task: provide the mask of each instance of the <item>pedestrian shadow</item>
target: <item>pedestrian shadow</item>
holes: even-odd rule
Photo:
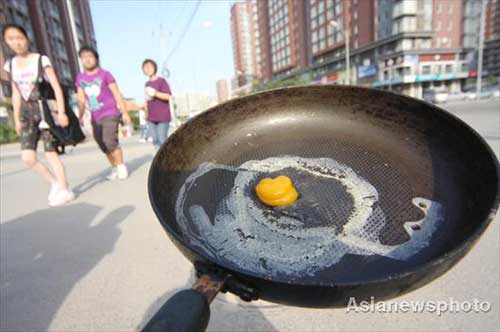
[[[220,293],[210,305],[210,319],[206,332],[232,332],[239,331],[266,332],[274,332],[278,331],[266,317],[262,312],[259,307],[250,303],[244,302],[234,297],[231,302],[226,300],[224,294]],[[196,280],[194,269],[190,272],[190,276],[184,287],[173,289],[168,291],[158,298],[146,311],[141,322],[135,331],[141,331],[149,321],[165,302],[177,292],[181,290],[191,288]]]
[[[110,170],[109,168],[105,168],[105,169],[88,177],[82,182],[72,188],[73,192],[77,195],[79,195],[91,189],[95,186],[99,184],[107,181],[106,176],[109,174]],[[127,168],[130,176],[140,167],[147,162],[152,160],[152,154],[148,154],[140,157],[135,158],[130,161],[126,161]]]
[[[108,254],[112,252],[121,232],[118,225],[135,209],[131,206],[125,206],[115,209],[99,220],[94,220],[103,207],[85,203],[76,203],[57,208],[40,210],[1,224],[0,233],[0,331],[46,331],[61,305],[74,286]]]

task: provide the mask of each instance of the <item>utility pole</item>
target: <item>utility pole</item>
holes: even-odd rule
[[[486,7],[488,0],[481,0],[480,26],[479,36],[478,41],[479,39],[478,52],[478,66],[477,70],[476,89],[476,99],[479,100],[480,98],[482,81],[483,53],[484,36],[485,28],[485,17]]]
[[[74,11],[73,13],[74,8],[71,1],[70,0],[66,0],[66,5],[68,10],[71,27],[71,30],[76,52],[78,52],[81,46],[79,42],[78,35],[76,30],[76,26],[74,18]],[[77,56],[78,62],[79,71],[83,73],[83,67],[79,56]]]

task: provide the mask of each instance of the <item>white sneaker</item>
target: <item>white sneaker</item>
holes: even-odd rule
[[[55,196],[50,202],[49,200],[49,206],[54,207],[63,205],[75,199],[75,195],[74,194],[71,190],[67,189],[62,189],[64,190],[59,190]]]
[[[117,176],[119,180],[124,180],[128,178],[128,172],[127,168],[125,164],[121,164],[116,167],[117,169]]]
[[[110,180],[114,180],[118,179],[118,174],[117,167],[113,167],[110,174],[106,177],[106,179],[112,181]]]
[[[55,198],[57,194],[61,188],[59,184],[57,183],[55,183],[51,185],[51,188],[48,196],[48,200],[49,202],[55,199]]]

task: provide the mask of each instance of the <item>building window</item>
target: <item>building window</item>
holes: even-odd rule
[[[430,74],[431,70],[430,65],[426,65],[422,66],[422,73],[423,75],[427,75]]]
[[[324,11],[324,3],[322,0],[320,3],[319,1],[318,8],[319,13],[323,13]]]
[[[333,8],[328,8],[327,11],[327,20],[329,21],[333,19],[334,15]]]
[[[447,64],[445,67],[445,73],[451,73],[453,72],[453,68],[452,64]]]
[[[335,15],[338,16],[342,15],[342,8],[341,1],[337,1],[335,5]]]
[[[334,31],[334,27],[330,24],[328,24],[327,27],[327,36],[329,37],[333,35]]]
[[[323,12],[319,17],[319,24],[320,26],[324,24],[325,22],[325,16]]]
[[[312,18],[316,17],[318,12],[317,11],[317,7],[315,6],[311,8],[311,16],[310,14],[311,18]]]

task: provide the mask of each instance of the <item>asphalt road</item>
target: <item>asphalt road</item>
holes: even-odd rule
[[[123,182],[108,182],[103,179],[107,171],[104,158],[98,151],[94,143],[86,143],[64,158],[71,184],[78,196],[75,202],[61,208],[47,208],[46,203],[48,187],[36,176],[21,165],[17,145],[2,146],[0,152],[1,201],[0,206],[0,331],[132,331],[142,325],[175,290],[190,285],[193,279],[191,266],[169,241],[152,213],[146,191],[146,176],[153,153],[152,147],[131,138],[123,142],[127,162],[131,171],[131,178]],[[500,271],[499,222],[497,217],[480,241],[460,263],[441,278],[418,290],[395,300],[400,303],[404,301],[487,301],[491,307],[489,312],[450,312],[439,315],[435,312],[414,313],[394,312],[356,313],[338,309],[315,310],[281,306],[262,301],[243,303],[231,295],[220,295],[213,304],[209,331],[459,331],[500,331],[499,315],[500,298]],[[467,122],[479,132],[499,155],[500,145],[500,109],[499,100],[492,101],[448,104],[444,107]]]

